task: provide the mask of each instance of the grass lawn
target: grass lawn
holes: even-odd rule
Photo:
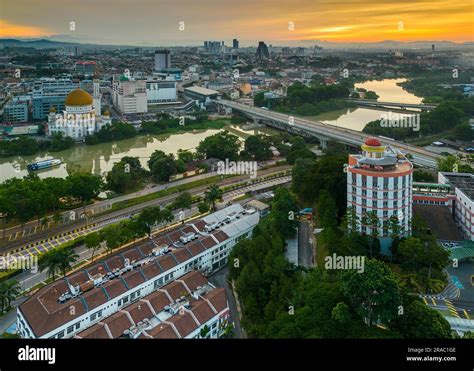
[[[213,184],[221,180],[221,175],[217,175],[212,177],[201,179],[185,184],[180,185],[156,192],[141,196],[128,200],[123,201],[112,204],[112,209],[107,211],[107,212],[120,210],[129,207],[145,202],[149,201],[169,195],[176,193],[181,192],[197,187],[210,184]]]

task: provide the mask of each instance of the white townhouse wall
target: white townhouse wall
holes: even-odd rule
[[[456,173],[440,172],[438,175],[438,182],[442,184],[449,184],[454,189],[455,195],[455,204],[454,213],[455,221],[462,233],[464,239],[474,241],[474,174],[464,173]]]
[[[129,304],[151,293],[166,284],[194,270],[210,273],[224,265],[233,246],[241,239],[250,237],[259,220],[259,213],[254,209],[245,209],[238,203],[168,233],[146,241],[94,265],[57,281],[41,289],[17,308],[17,325],[18,333],[21,338],[69,338],[93,325],[105,317],[110,316]],[[74,289],[76,294],[62,302],[58,299],[65,293],[73,294]],[[167,252],[154,255],[160,249],[167,249]],[[189,238],[194,234],[194,240],[184,243]],[[115,275],[113,279],[107,279],[108,275]]]

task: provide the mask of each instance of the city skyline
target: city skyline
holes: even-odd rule
[[[148,0],[139,0],[132,3],[124,0],[112,2],[108,0],[97,2],[84,1],[80,3],[69,1],[49,0],[39,3],[28,0],[18,0],[12,8],[3,3],[0,20],[0,38],[49,38],[53,40],[87,43],[148,46],[163,45],[198,45],[203,40],[221,39],[225,40],[240,39],[242,46],[253,45],[260,40],[287,45],[311,44],[315,42],[360,43],[370,43],[391,40],[402,42],[425,41],[450,41],[458,43],[473,41],[473,23],[470,19],[474,11],[472,1],[383,1],[375,3],[371,1],[356,1],[337,3],[324,1],[316,3],[307,0],[291,1],[287,0],[251,2],[246,0],[226,2],[226,7],[219,7],[219,2],[213,0],[197,3],[187,0],[183,0],[177,3],[167,0],[156,2]],[[66,9],[66,12],[51,12],[50,9]],[[94,12],[89,11],[94,4]],[[148,9],[144,13],[139,9]],[[135,11],[140,16],[133,16]]]

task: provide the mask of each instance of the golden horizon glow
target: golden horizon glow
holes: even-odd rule
[[[38,37],[51,36],[53,33],[39,27],[16,24],[10,23],[4,20],[0,19],[0,38],[10,38],[21,37],[21,38]]]
[[[86,40],[96,40],[105,43],[111,41],[118,42],[157,43],[164,41],[189,41],[237,38],[242,41],[248,40],[287,41],[376,42],[392,40],[403,42],[414,41],[444,41],[461,42],[474,41],[474,0],[352,0],[339,1],[321,0],[226,0],[225,5],[219,0],[124,0],[78,1],[68,0],[44,0],[40,2],[29,0],[15,0],[15,7],[6,5],[0,23],[0,37],[36,37],[56,35]],[[128,16],[131,9],[145,9],[140,14],[140,19]],[[72,32],[67,28],[70,21],[77,22],[77,31]],[[177,24],[181,21],[185,22],[185,31],[180,31]],[[62,9],[67,9],[69,15],[65,15]]]

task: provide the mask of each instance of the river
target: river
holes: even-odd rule
[[[372,121],[381,119],[381,115],[388,112],[386,111],[362,108],[352,108],[333,111],[324,113],[316,116],[312,116],[311,118],[322,122],[336,126],[355,130],[362,131],[366,124]],[[410,93],[397,84],[406,81],[406,79],[400,78],[396,79],[373,80],[355,84],[355,88],[363,88],[369,91],[373,91],[379,95],[378,101],[387,101],[418,104],[422,102],[422,98]],[[401,117],[410,115],[401,114]]]
[[[66,177],[71,171],[78,170],[101,174],[111,170],[114,164],[125,156],[139,157],[143,166],[148,169],[147,162],[151,154],[158,149],[166,153],[177,154],[178,149],[187,149],[194,151],[201,140],[223,130],[210,129],[208,130],[156,136],[138,136],[134,138],[91,146],[87,145],[77,145],[65,151],[50,153],[46,152],[31,156],[18,156],[0,159],[0,182],[13,177],[22,177],[28,174],[26,168],[27,164],[42,160],[54,158],[60,159],[63,163],[56,167],[36,172],[40,178],[51,177]],[[383,111],[360,108],[355,108],[324,113],[313,118],[326,123],[361,131],[368,122],[379,119]],[[420,103],[422,99],[408,92],[396,84],[405,81],[404,79],[385,79],[380,81],[368,81],[356,84],[355,87],[375,91],[379,96],[379,100],[410,103]],[[231,132],[238,135],[243,139],[252,134],[260,133],[269,134],[273,130],[268,128],[261,128],[257,130],[241,128],[233,125],[227,127]]]

